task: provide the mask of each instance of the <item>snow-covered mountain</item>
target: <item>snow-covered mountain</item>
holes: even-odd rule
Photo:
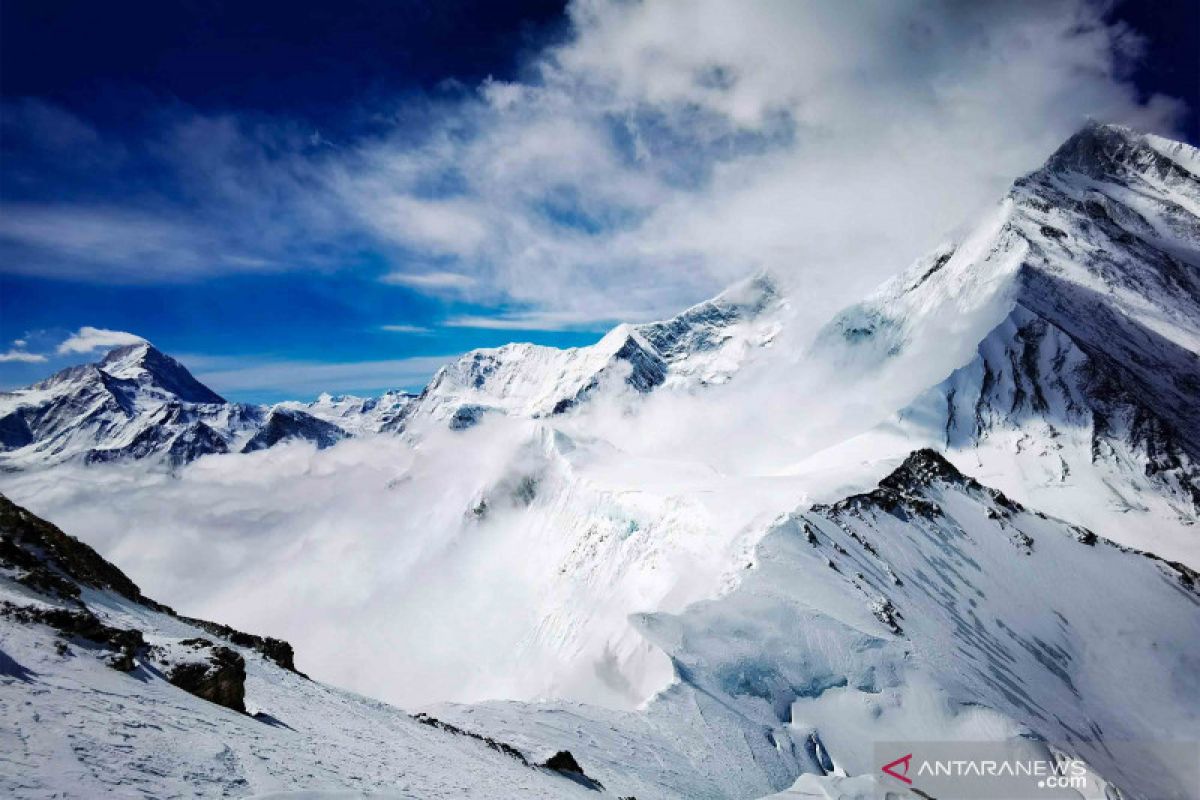
[[[1200,652],[1199,574],[1185,567],[1117,546],[1082,528],[1044,516],[963,475],[934,451],[916,451],[872,491],[785,514],[769,527],[737,587],[722,597],[693,605],[681,615],[643,614],[638,626],[671,657],[677,681],[638,712],[610,712],[575,704],[494,703],[436,708],[434,714],[470,730],[486,731],[522,747],[541,748],[574,734],[573,752],[603,784],[640,797],[761,797],[802,780],[818,798],[842,775],[867,776],[866,786],[842,796],[876,797],[871,776],[880,776],[872,745],[879,741],[1025,741],[1034,758],[1053,759],[1052,749],[1087,763],[1093,771],[1085,797],[1193,798],[1196,765],[1166,743],[1190,740],[1200,724],[1200,675],[1192,666]],[[1107,742],[1145,744],[1129,751]]]
[[[118,461],[149,460],[178,468],[208,454],[259,450],[285,440],[304,439],[324,448],[349,435],[335,424],[299,408],[259,406],[228,402],[196,379],[182,364],[145,342],[115,348],[97,363],[70,367],[33,386],[0,395],[0,469],[13,470],[43,467],[69,461],[94,464]]]
[[[452,785],[468,796],[556,795],[560,778],[515,762],[459,764],[485,736],[536,763],[563,749],[583,768],[592,791],[628,798],[874,797],[873,741],[1006,741],[1038,759],[1082,758],[1090,768],[1084,798],[1186,798],[1194,772],[1168,740],[1187,741],[1199,727],[1200,401],[1200,155],[1185,145],[1096,124],[1073,136],[1042,168],[1019,180],[988,218],[806,337],[798,302],[778,279],[762,274],[665,322],[618,326],[594,346],[565,350],[522,344],[472,352],[441,369],[423,392],[254,407],[223,402],[152,347],[133,347],[0,399],[5,493],[86,538],[155,594],[227,621],[296,641],[312,675],[413,706],[439,700],[425,722],[299,678],[242,648],[248,697],[290,728],[264,730],[151,679],[135,686],[105,667],[56,655],[33,617],[1,627],[18,692],[53,686],[101,730],[116,714],[102,697],[117,697],[149,762],[90,739],[69,758],[107,764],[151,794],[183,792],[164,772],[202,775],[233,794],[280,789],[389,789],[430,797]],[[82,602],[111,628],[134,617],[162,651],[144,651],[148,671],[195,663],[199,628],[135,597],[98,598],[83,590]],[[168,476],[109,462],[149,458],[187,465]],[[189,723],[167,743],[154,726],[186,706]],[[62,787],[41,754],[33,796]],[[346,755],[333,766],[318,753],[324,728]],[[399,743],[383,752],[371,727]],[[303,438],[325,449],[273,446]],[[33,736],[30,755],[54,750]]]
[[[521,343],[473,351],[439,370],[404,419],[448,420],[456,428],[468,427],[490,411],[532,418],[564,413],[605,388],[646,394],[660,386],[684,391],[728,381],[754,351],[770,344],[780,328],[780,312],[787,304],[773,278],[762,273],[670,319],[657,322],[617,326],[593,346],[564,349]]]
[[[784,304],[770,278],[762,274],[667,321],[618,326],[595,345],[565,350],[526,344],[475,350],[442,368],[419,396],[396,390],[375,398],[324,395],[309,403],[290,401],[267,407],[228,402],[193,377],[184,366],[147,343],[118,347],[97,363],[68,368],[31,387],[0,395],[0,470],[35,468],[70,460],[88,463],[148,459],[179,467],[207,454],[257,451],[283,441],[306,440],[324,448],[350,436],[384,432],[397,433],[416,423],[444,423],[455,429],[470,427],[489,411],[532,417],[566,412],[605,385],[625,386],[644,394],[663,384],[681,389],[725,382],[739,368],[750,350],[769,344],[780,325],[771,313]]]
[[[359,397],[351,395],[332,395],[325,392],[312,402],[287,401],[276,404],[275,409],[298,411],[335,425],[349,435],[376,433],[399,426],[405,413],[417,396],[407,392],[393,390],[376,397]]]
[[[849,364],[874,367],[890,360],[920,362],[936,350],[958,349],[960,366],[898,413],[895,420],[847,447],[880,454],[925,443],[947,449],[951,458],[1017,497],[1087,525],[1116,540],[1200,564],[1200,282],[1200,155],[1194,148],[1113,126],[1090,125],[1063,145],[1043,168],[1018,181],[990,220],[962,240],[939,250],[881,288],[875,296],[839,315],[824,332],[821,346]]]
[[[147,599],[121,572],[76,541],[0,497],[4,717],[20,731],[19,775],[0,770],[0,786],[17,796],[95,794],[119,788],[157,796],[219,791],[236,796],[283,788],[396,792],[424,797],[614,796],[648,798],[755,798],[793,787],[821,797],[875,797],[875,740],[1007,742],[1034,760],[1078,759],[1088,766],[1085,798],[1188,798],[1195,767],[1167,743],[1187,739],[1200,723],[1198,574],[1184,567],[1116,546],[1085,530],[1030,510],[964,476],[933,451],[918,451],[870,493],[785,514],[768,529],[736,589],[677,615],[643,614],[638,626],[671,659],[676,681],[639,712],[572,704],[494,703],[440,707],[418,717],[316,683],[295,672],[288,645],[179,615]],[[57,727],[73,720],[70,749],[58,747]],[[1109,743],[1148,743],[1132,751]]]

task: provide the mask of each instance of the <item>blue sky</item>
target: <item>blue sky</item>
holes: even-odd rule
[[[575,4],[350,0],[334,4],[217,1],[88,3],[11,0],[0,6],[0,389],[23,385],[92,354],[58,353],[65,339],[84,326],[136,333],[180,358],[227,397],[255,401],[421,386],[440,361],[469,349],[518,339],[560,346],[588,344],[615,322],[664,317],[753,270],[767,268],[791,280],[818,317],[901,268],[1040,161],[1088,116],[1197,140],[1200,13],[1190,0],[1106,7],[1075,0],[1020,7],[1009,4],[759,4],[737,10],[718,2],[672,5],[581,0]]]

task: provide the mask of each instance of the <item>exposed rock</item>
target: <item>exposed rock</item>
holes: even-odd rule
[[[91,611],[50,607],[20,606],[7,602],[0,602],[0,616],[24,624],[42,624],[51,627],[68,639],[82,639],[94,646],[115,650],[115,654],[108,660],[108,665],[125,673],[135,668],[135,658],[145,645],[141,631],[106,626]]]
[[[338,426],[298,410],[278,408],[271,412],[265,425],[242,447],[242,452],[251,452],[266,449],[282,441],[298,439],[312,442],[320,449],[327,448],[346,438],[347,434]]]
[[[218,623],[177,615],[172,609],[145,596],[133,581],[89,546],[0,495],[0,566],[12,570],[19,582],[44,595],[77,604],[83,586],[110,590],[132,601],[177,618],[227,640],[233,645],[253,649],[280,666],[303,676],[295,667],[293,647],[283,640],[246,633]]]
[[[603,791],[603,784],[587,776],[570,751],[563,750],[556,753],[540,766],[559,773],[590,789],[597,791]]]
[[[202,638],[194,638],[180,641],[170,648],[156,648],[156,658],[165,668],[165,675],[172,684],[198,697],[242,713],[246,712],[244,703],[246,671],[244,658],[235,651]]]

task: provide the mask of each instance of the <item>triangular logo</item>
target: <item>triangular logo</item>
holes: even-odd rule
[[[883,772],[907,784],[912,784],[912,780],[906,777],[909,770],[911,760],[913,756],[911,753],[885,765],[881,768]],[[899,765],[903,765],[903,770],[900,774],[893,769]]]

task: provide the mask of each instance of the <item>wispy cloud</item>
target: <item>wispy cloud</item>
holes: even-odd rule
[[[456,290],[467,289],[477,284],[476,279],[464,274],[448,272],[407,273],[399,272],[393,272],[382,277],[381,281],[388,284],[403,286],[424,290],[436,291],[441,290]]]
[[[579,0],[568,7],[571,35],[532,55],[522,82],[497,82],[405,110],[403,123],[349,137],[332,148],[305,126],[283,120],[169,111],[144,142],[116,142],[54,110],[36,109],[13,124],[51,128],[83,154],[121,152],[121,158],[89,158],[80,183],[122,187],[102,204],[64,203],[63,185],[48,185],[0,212],[0,268],[96,280],[179,280],[230,271],[366,269],[385,283],[489,306],[581,315],[594,308],[681,308],[755,269],[766,268],[801,288],[813,315],[847,302],[936,243],[967,216],[995,201],[1014,177],[1035,167],[1088,117],[1170,133],[1183,107],[1167,97],[1141,98],[1126,68],[1142,46],[1136,34],[1105,19],[1105,4],[1082,0],[966,4],[945,0],[905,3],[771,2],[732,5],[722,0],[699,0],[686,4]],[[487,328],[529,329],[554,323],[500,314]]]
[[[58,345],[56,352],[60,355],[83,353],[88,353],[101,349],[106,349],[125,345],[142,343],[146,340],[134,333],[99,328],[88,326],[84,326]]]
[[[431,333],[431,329],[422,326],[407,324],[387,324],[380,326],[380,330],[395,333],[424,335]]]
[[[600,313],[581,311],[537,311],[513,312],[495,315],[458,315],[447,318],[441,324],[447,327],[504,330],[558,331],[569,330],[602,331],[621,321],[638,321],[647,315],[641,311],[631,310]]]
[[[33,353],[18,349],[11,349],[8,351],[0,354],[0,363],[41,363],[46,361],[47,357],[41,354]]]

